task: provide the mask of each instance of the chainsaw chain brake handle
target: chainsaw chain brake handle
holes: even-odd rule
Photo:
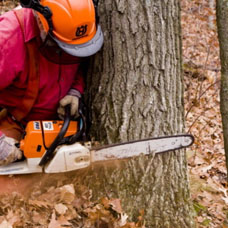
[[[74,135],[70,136],[64,138],[65,135],[69,126],[71,117],[70,115],[71,107],[72,106],[68,105],[65,108],[65,115],[63,125],[59,133],[53,142],[50,146],[46,151],[41,160],[39,164],[39,166],[43,166],[49,162],[52,158],[54,154],[54,152],[57,147],[58,146],[64,144],[72,144],[78,141],[82,138],[83,140],[83,142],[86,138],[86,118],[84,114],[85,108],[80,98],[79,106],[79,110],[78,111],[79,115],[79,119],[81,123],[80,129]]]

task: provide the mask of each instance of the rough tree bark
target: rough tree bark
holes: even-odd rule
[[[104,32],[105,42],[102,52],[96,56],[92,64],[87,80],[87,91],[86,96],[88,105],[91,109],[91,116],[92,124],[90,133],[97,140],[103,143],[109,143],[120,142],[157,136],[180,133],[184,131],[183,81],[181,67],[181,45],[180,8],[178,0],[151,1],[145,0],[100,0],[100,21]],[[160,155],[147,157],[141,156],[125,162],[112,162],[111,166],[103,165],[93,167],[84,174],[83,181],[93,189],[94,199],[102,196],[117,197],[121,199],[125,210],[131,219],[135,219],[140,209],[145,209],[146,227],[193,227],[191,207],[187,173],[187,167],[185,151],[181,150]]]
[[[220,49],[221,72],[221,80],[220,101],[220,107],[221,111],[223,128],[224,142],[224,146],[226,158],[226,166],[228,171],[228,42],[227,38],[228,30],[228,1],[226,0],[217,0],[216,3],[216,16],[217,20],[218,34]]]

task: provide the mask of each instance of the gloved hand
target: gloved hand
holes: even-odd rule
[[[0,165],[6,165],[11,163],[17,160],[22,158],[22,151],[14,145],[16,144],[14,143],[19,143],[16,140],[10,137],[8,137],[3,134],[0,137]]]
[[[64,118],[65,112],[65,106],[69,104],[71,105],[71,116],[76,117],[74,118],[78,117],[79,100],[79,97],[71,95],[67,95],[61,99],[59,103],[59,108],[57,110],[58,115],[59,113],[59,118],[62,119]]]

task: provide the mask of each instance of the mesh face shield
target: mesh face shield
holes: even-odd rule
[[[89,59],[87,58],[81,58],[74,56],[71,55],[65,52],[63,52],[65,51],[58,46],[58,45],[49,34],[48,34],[43,42],[42,41],[40,38],[38,42],[39,46],[39,50],[42,55],[49,61],[56,64],[66,65],[77,64],[83,62],[83,61]]]
[[[51,33],[47,33],[43,27],[43,26],[37,13],[34,10],[34,15],[36,19],[40,32],[40,37],[38,38],[37,39],[38,46],[41,53],[47,60],[56,64],[61,64],[65,65],[74,64],[81,62],[82,60],[77,57],[70,55],[67,53],[62,49],[61,49],[57,43],[50,34]]]

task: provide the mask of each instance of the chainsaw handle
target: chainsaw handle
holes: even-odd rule
[[[60,143],[64,137],[64,135],[65,135],[70,123],[70,115],[71,107],[70,105],[66,105],[65,110],[65,116],[64,120],[63,125],[59,133],[53,142],[47,150],[41,160],[39,164],[39,166],[43,166],[44,165],[51,159],[56,148]]]
[[[40,166],[44,166],[52,157],[55,150],[57,146],[64,144],[72,144],[78,141],[79,138],[83,138],[84,141],[86,137],[86,118],[84,114],[85,110],[85,107],[83,103],[80,98],[79,108],[78,113],[79,111],[79,117],[82,122],[82,126],[74,135],[70,136],[64,138],[65,135],[69,126],[71,117],[70,112],[71,112],[71,108],[70,104],[65,106],[65,115],[63,125],[59,133],[53,142],[47,150],[41,160],[39,164]]]
[[[84,106],[82,102],[80,102],[79,107],[78,114],[79,112],[80,120],[82,121],[82,125],[77,133],[72,136],[69,136],[69,139],[65,138],[67,139],[66,142],[68,144],[72,144],[78,141],[78,139],[82,137],[83,141],[85,141],[86,135],[85,136],[86,132],[86,118],[84,114]]]
[[[79,126],[79,131],[77,131],[74,135],[68,136],[62,139],[60,143],[59,141],[59,145],[65,144],[70,145],[80,140],[82,141],[86,141],[87,139],[86,133],[87,127],[87,123],[85,113],[86,113],[85,106],[81,100],[81,98],[79,102],[79,107],[78,112],[81,123]]]

